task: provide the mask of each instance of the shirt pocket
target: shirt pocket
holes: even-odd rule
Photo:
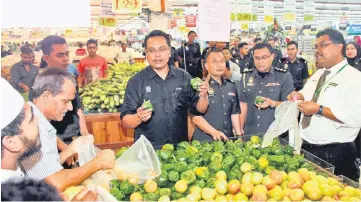
[[[256,94],[255,91],[256,90],[254,86],[245,86],[247,87],[243,90],[245,91],[240,93],[243,93],[246,98],[248,104],[249,103],[253,103],[254,100],[256,95],[254,94]]]
[[[271,100],[278,101],[280,100],[281,88],[281,86],[280,85],[277,85],[273,86],[265,86],[263,90],[264,94],[264,97],[270,98]]]
[[[178,85],[172,92],[172,97],[175,110],[176,109],[183,109],[188,107],[188,86],[186,85]]]

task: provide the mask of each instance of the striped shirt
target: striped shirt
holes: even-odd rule
[[[33,107],[34,115],[38,117],[39,121],[38,123],[40,139],[42,147],[40,152],[38,152],[28,158],[21,161],[21,164],[27,176],[32,179],[38,180],[42,180],[47,177],[63,169],[62,165],[60,163],[60,157],[58,153],[57,145],[57,141],[56,130],[50,123],[38,108],[32,103],[28,102],[29,105]]]

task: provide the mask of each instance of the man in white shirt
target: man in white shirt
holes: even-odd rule
[[[315,46],[316,52],[315,54],[318,65],[323,68],[318,70],[308,81],[300,92],[294,92],[287,98],[290,100],[301,100],[298,108],[303,113],[300,123],[300,130],[303,141],[302,148],[325,160],[335,166],[335,175],[343,175],[355,181],[359,180],[359,169],[356,165],[356,153],[354,141],[361,127],[361,73],[357,70],[349,65],[344,57],[345,41],[341,33],[335,30],[327,29],[318,33]]]
[[[22,160],[21,163],[29,178],[37,180],[44,180],[49,184],[54,186],[60,191],[64,191],[67,187],[79,185],[91,175],[99,170],[114,168],[115,155],[113,151],[109,150],[104,150],[99,153],[96,158],[87,163],[83,166],[71,169],[65,169],[61,166],[68,158],[78,152],[78,148],[86,144],[90,144],[87,141],[87,136],[81,136],[76,139],[59,154],[58,153],[56,129],[50,124],[49,120],[61,121],[67,112],[73,110],[72,101],[75,97],[75,88],[76,82],[73,76],[64,69],[55,67],[50,68],[39,74],[33,85],[33,104],[31,103],[34,113],[39,119],[40,140],[42,145],[41,152],[40,152]]]
[[[20,94],[4,79],[0,77],[1,85],[1,97],[6,99],[1,99],[1,173],[1,183],[7,181],[11,178],[15,180],[22,180],[25,176],[18,165],[18,161],[31,155],[39,151],[41,147],[39,136],[39,130],[37,126],[38,122],[38,118],[34,115],[32,107],[26,103]]]
[[[132,55],[131,55],[130,51],[127,51],[127,45],[124,43],[122,43],[121,46],[121,51],[117,53],[116,57],[114,58],[117,63],[124,63],[124,62],[132,64],[134,62],[133,59]]]

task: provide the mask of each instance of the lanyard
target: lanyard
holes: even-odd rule
[[[345,64],[339,71],[337,71],[335,75],[334,75],[329,79],[321,86],[316,90],[313,96],[315,96],[320,93],[323,87],[328,83],[338,74],[349,64]]]

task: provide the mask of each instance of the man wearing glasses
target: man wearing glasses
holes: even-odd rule
[[[198,93],[192,89],[190,82],[191,76],[182,69],[167,65],[171,55],[169,35],[159,30],[155,30],[146,36],[144,44],[146,51],[146,58],[150,65],[132,77],[128,82],[125,95],[124,102],[121,109],[122,126],[126,128],[135,128],[135,140],[139,139],[142,134],[154,145],[161,145],[167,143],[177,143],[183,141],[188,141],[187,118],[189,108],[191,113],[197,115],[202,115],[207,111],[208,105],[208,93],[209,85],[207,81],[203,82],[198,89]],[[143,108],[143,103],[148,100],[153,106],[152,110]]]
[[[87,48],[88,56],[87,56],[81,60],[78,66],[79,75],[78,80],[78,84],[81,88],[84,85],[93,83],[94,82],[99,78],[105,78],[106,76],[106,71],[108,67],[107,61],[104,57],[97,55],[98,45],[97,41],[93,39],[89,39],[86,44]]]
[[[361,73],[356,69],[349,65],[343,54],[345,51],[345,41],[342,34],[335,30],[327,29],[320,32],[316,35],[315,56],[320,69],[310,78],[301,91],[292,93],[288,98],[290,100],[301,100],[297,107],[302,113],[300,124],[300,131],[303,141],[302,148],[325,160],[335,166],[335,175],[343,175],[355,181],[359,181],[359,169],[356,165],[356,152],[354,140],[355,140],[361,127],[361,79]]]
[[[241,107],[241,131],[244,127],[244,134],[247,135],[265,133],[274,120],[275,107],[277,107],[283,101],[287,100],[287,96],[294,90],[293,82],[291,74],[287,70],[272,66],[272,62],[274,58],[274,51],[270,44],[263,43],[254,45],[254,50],[253,57],[256,68],[244,72],[241,79],[240,99]],[[255,102],[257,96],[261,96],[263,101],[257,105]]]

